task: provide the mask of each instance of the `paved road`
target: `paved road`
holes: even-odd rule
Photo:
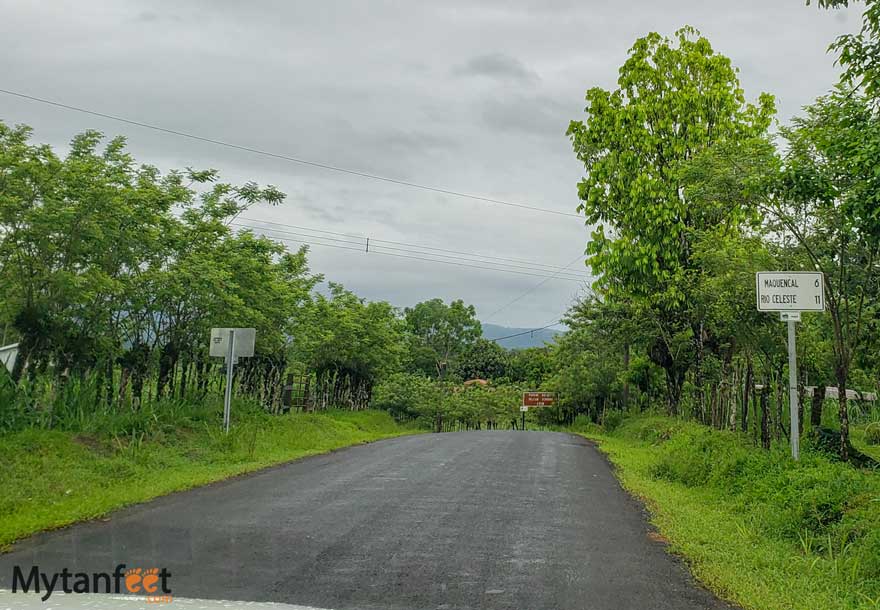
[[[108,521],[88,523],[31,538],[0,558],[0,585],[9,589],[13,565],[39,565],[42,570],[109,571],[117,564],[168,567],[173,595],[212,599],[271,601],[339,609],[504,609],[683,610],[727,607],[693,584],[682,565],[648,537],[649,529],[639,506],[620,489],[603,457],[581,437],[559,433],[489,431],[423,435],[382,441],[311,458],[249,476],[166,497],[116,513]]]

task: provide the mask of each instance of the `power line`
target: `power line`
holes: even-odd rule
[[[305,237],[314,238],[357,245],[362,247],[366,245],[364,241],[355,241],[323,236],[314,235],[306,233],[301,233],[268,228],[260,227],[242,223],[235,222],[231,222],[230,226],[246,229],[251,229],[259,231],[267,231],[275,233],[282,233],[286,235],[291,235],[301,237]]]
[[[357,245],[363,247],[365,252],[384,254],[391,254],[380,249],[432,257],[432,259],[461,261],[472,264],[491,265],[493,269],[498,268],[517,269],[535,272],[543,274],[548,273],[549,269],[537,268],[530,265],[522,265],[497,262],[423,251],[419,249],[414,250],[380,245],[376,245],[374,242],[383,240],[370,240],[371,247],[367,249],[366,238],[360,238],[356,241],[289,231],[261,227],[235,222],[231,222],[231,226],[248,229],[256,230],[273,239],[282,239],[276,233],[343,243]],[[587,278],[574,274],[562,274],[563,268],[553,268],[557,271],[550,277],[543,275],[547,280],[557,277],[574,281],[586,281]],[[482,255],[471,255],[478,257]]]
[[[490,340],[494,342],[525,335],[530,334],[535,332],[543,330],[562,324],[561,320],[539,328],[532,329],[518,333],[492,339]]]
[[[458,254],[486,259],[492,259],[506,262],[516,262],[525,263],[531,266],[546,267],[552,270],[563,270],[573,263],[564,266],[554,265],[521,259],[506,257],[500,257],[434,247],[417,244],[387,240],[370,237],[369,239],[371,244],[380,243],[385,243],[453,254]],[[249,218],[241,216],[238,220],[244,220],[253,223],[258,223],[328,234],[365,240],[366,237],[339,232],[311,228],[272,221]]]
[[[67,104],[23,93],[0,88],[0,93],[60,108],[177,136],[264,156],[336,172],[452,196],[550,214],[580,218],[578,214],[471,194],[444,188],[436,187],[360,171],[259,149],[177,130]]]
[[[500,272],[529,276],[563,280],[568,281],[581,282],[582,280],[573,278],[548,276],[537,273],[507,269],[495,267],[487,267],[437,259],[405,255],[371,250],[369,254],[374,254],[430,262]],[[296,239],[268,236],[281,242],[289,242],[307,245],[316,245],[355,251],[368,254],[364,249],[360,247],[345,246],[318,242],[313,242]]]
[[[486,321],[490,319],[511,305],[512,305],[533,292],[556,276],[558,272],[544,279],[504,305],[491,313],[486,317]],[[563,267],[560,271],[569,267],[573,264],[583,259],[583,255],[579,255]]]

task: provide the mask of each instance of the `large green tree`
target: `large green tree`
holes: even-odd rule
[[[464,348],[461,353],[455,368],[456,374],[464,380],[479,378],[484,379],[494,379],[507,376],[510,362],[510,353],[495,342],[480,337],[477,340]]]
[[[404,310],[404,317],[409,338],[408,355],[411,369],[442,378],[455,362],[463,350],[479,338],[482,333],[480,322],[476,318],[476,309],[471,305],[467,305],[460,299],[447,304],[440,299],[431,299]]]
[[[677,32],[674,41],[653,33],[636,41],[619,73],[618,88],[612,91],[596,87],[587,91],[586,121],[571,121],[568,131],[575,152],[585,166],[586,174],[577,187],[587,222],[594,227],[587,249],[590,264],[599,278],[595,286],[607,294],[619,294],[643,306],[659,327],[658,342],[649,352],[667,373],[670,409],[676,412],[689,359],[698,356],[703,335],[698,320],[687,317],[690,276],[696,265],[693,255],[694,232],[721,225],[735,226],[747,216],[740,207],[702,207],[687,198],[681,173],[683,164],[717,142],[756,137],[767,129],[774,113],[773,97],[762,93],[756,105],[746,103],[736,72],[728,58],[714,51],[708,40],[687,26]],[[689,336],[695,348],[683,353],[678,344]]]

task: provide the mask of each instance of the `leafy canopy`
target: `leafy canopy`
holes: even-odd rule
[[[756,105],[746,103],[735,71],[728,58],[714,51],[708,40],[688,26],[676,32],[675,42],[654,32],[636,41],[619,72],[618,88],[612,92],[595,86],[587,91],[586,121],[572,121],[568,130],[576,155],[585,165],[586,175],[578,185],[581,207],[588,223],[596,225],[587,249],[593,270],[600,275],[599,286],[610,292],[620,290],[674,304],[684,299],[681,286],[684,272],[690,265],[689,231],[697,226],[718,222],[717,216],[695,206],[685,197],[679,172],[681,164],[709,146],[726,139],[755,137],[767,130],[775,110],[772,96],[762,93]],[[726,210],[735,220],[741,210]]]

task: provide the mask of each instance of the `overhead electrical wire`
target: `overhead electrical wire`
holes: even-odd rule
[[[486,318],[486,320],[492,319],[496,315],[502,311],[530,294],[552,279],[556,278],[556,273],[539,282],[510,301],[501,307],[490,313]],[[583,255],[579,255],[567,264],[562,269],[567,269],[576,262],[583,260]]]
[[[454,254],[458,254],[487,259],[525,263],[532,266],[545,267],[554,270],[561,270],[566,268],[562,266],[508,257],[500,257],[434,247],[417,244],[387,240],[369,237],[370,244],[381,243],[385,243],[422,249]],[[366,237],[344,233],[311,228],[272,221],[268,221],[240,216],[237,220],[243,220],[252,223],[257,223],[322,233],[364,240]]]
[[[544,326],[513,334],[496,338],[490,340],[495,342],[516,337],[527,335],[559,325],[564,323],[561,320]]]
[[[0,88],[0,93],[64,109],[189,139],[272,158],[331,171],[442,194],[494,204],[561,216],[581,218],[578,214],[466,193],[450,189],[432,186],[370,173],[260,149],[165,127],[52,100],[16,91]]]
[[[562,276],[553,277],[530,271],[522,271],[499,267],[491,267],[464,263],[441,259],[407,255],[375,250],[366,251],[363,247],[355,247],[348,245],[342,245],[267,235],[272,239],[285,243],[289,242],[313,246],[322,246],[357,251],[366,254],[372,254],[424,261],[477,269],[515,274],[528,276],[577,282],[583,282],[583,278],[573,278]],[[327,239],[316,236],[315,239]]]
[[[526,265],[522,265],[506,262],[495,262],[508,260],[498,257],[487,257],[483,255],[472,253],[464,253],[469,257],[464,257],[439,253],[443,252],[457,252],[427,247],[414,245],[412,249],[387,246],[375,242],[396,243],[368,238],[349,236],[357,241],[307,233],[288,231],[279,229],[262,227],[232,221],[231,226],[258,231],[273,239],[280,239],[284,236],[291,235],[297,238],[303,237],[311,239],[323,240],[360,246],[366,253],[392,254],[384,250],[424,256],[429,256],[433,259],[460,261],[472,264],[491,265],[493,269],[501,267],[508,269],[524,270],[539,273],[548,280],[556,277],[576,281],[587,281],[586,277],[573,273],[562,273],[565,269],[561,267],[553,267],[546,269],[536,266],[544,264],[525,261]],[[322,231],[321,232],[346,236],[345,234]],[[547,276],[550,271],[554,271],[553,275]],[[312,229],[302,228],[307,232]],[[489,258],[496,260],[482,260]],[[436,252],[430,250],[440,250]]]

